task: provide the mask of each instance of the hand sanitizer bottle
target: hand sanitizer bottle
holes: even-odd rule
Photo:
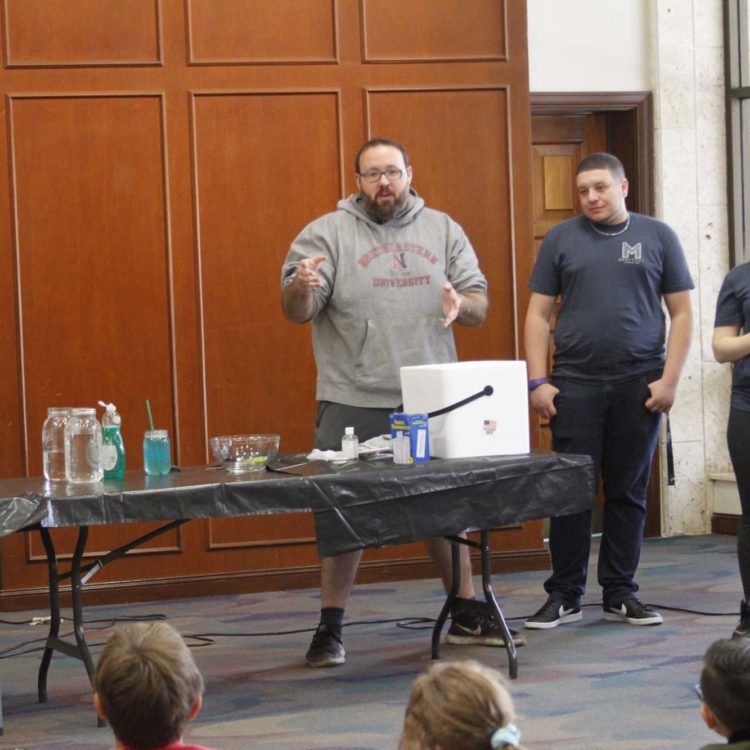
[[[344,435],[342,437],[342,453],[344,458],[351,460],[358,460],[359,456],[358,451],[358,439],[354,432],[354,427],[346,427]]]
[[[102,419],[102,449],[101,454],[104,479],[122,479],[125,471],[125,451],[121,431],[121,419],[114,404],[101,401],[98,403],[106,409]]]

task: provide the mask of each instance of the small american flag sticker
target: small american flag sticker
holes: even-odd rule
[[[483,427],[485,434],[494,434],[497,428],[497,424],[496,420],[483,420]]]

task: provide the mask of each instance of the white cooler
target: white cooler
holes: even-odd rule
[[[429,419],[430,455],[440,458],[457,458],[489,455],[522,454],[529,452],[529,421],[526,361],[473,361],[434,365],[401,367],[401,378],[404,413],[430,413],[451,405],[484,390],[487,385],[492,387],[492,395],[482,396],[445,414]]]

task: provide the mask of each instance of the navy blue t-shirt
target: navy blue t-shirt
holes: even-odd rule
[[[616,233],[612,236],[599,233],[584,215],[567,220],[549,230],[544,239],[528,287],[533,292],[562,298],[555,328],[554,376],[614,382],[630,379],[662,366],[665,358],[665,319],[661,305],[662,295],[693,289],[693,284],[679,240],[673,230],[663,222],[640,214],[630,213],[629,223],[616,226],[595,225],[601,232]]]
[[[724,279],[717,301],[714,327],[731,326],[739,326],[743,334],[748,332],[750,319],[750,262],[739,265],[731,270]],[[750,411],[750,355],[733,363],[731,406],[742,411]]]

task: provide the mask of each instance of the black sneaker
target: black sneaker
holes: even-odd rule
[[[580,606],[568,606],[558,598],[550,596],[542,607],[524,622],[524,627],[528,629],[549,629],[557,627],[559,625],[578,621],[582,619],[582,612]]]
[[[452,622],[446,637],[446,643],[460,645],[505,646],[500,625],[494,615],[494,611],[486,602],[472,601],[469,605],[461,608],[452,617]],[[525,645],[526,641],[524,637],[513,629],[508,629],[516,648]]]
[[[740,619],[732,634],[732,638],[750,638],[750,606],[747,601],[743,600],[740,604]]]
[[[328,629],[326,625],[321,624],[317,628],[305,657],[307,665],[314,667],[327,667],[339,665],[345,663],[345,652],[341,637],[332,631]]]
[[[653,610],[649,607],[643,604],[635,597],[631,596],[616,604],[605,605],[603,609],[604,613],[604,619],[614,621],[626,622],[633,625],[657,625],[662,624],[663,620],[662,615]]]

